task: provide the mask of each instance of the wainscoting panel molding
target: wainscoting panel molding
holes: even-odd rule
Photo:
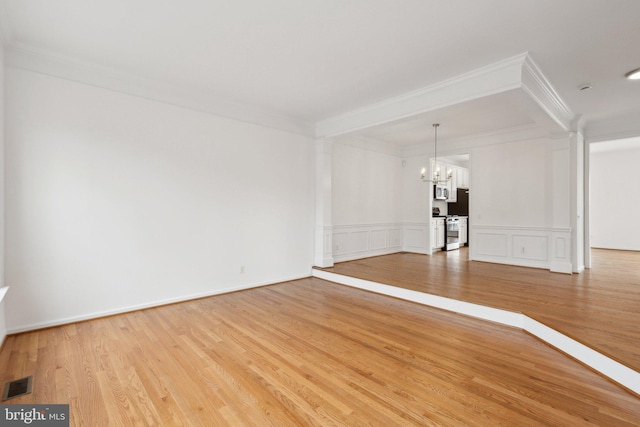
[[[331,267],[335,263],[332,257],[333,239],[333,227],[320,225],[316,226],[315,239],[316,239],[315,246],[316,244],[314,265],[320,267]]]
[[[390,223],[392,224],[362,224],[333,226],[332,245],[333,243],[333,261],[338,262],[345,261],[398,252],[402,250],[403,246],[403,231],[402,224]]]
[[[555,272],[572,274],[571,258],[569,249],[570,245],[571,230],[567,228],[517,227],[486,226],[476,225],[471,230],[471,256],[473,260],[548,269]]]
[[[470,228],[470,259],[480,261],[547,269],[556,272],[571,274],[572,270],[570,247],[571,229],[565,228],[476,226]],[[329,229],[325,229],[325,242],[331,242],[332,254],[325,253],[325,257],[337,262],[352,260],[404,251],[408,252],[426,254],[428,245],[427,230],[429,223],[392,223],[388,224],[363,224],[332,226],[330,235],[326,235]]]
[[[427,234],[427,227],[430,227],[430,223],[405,223],[403,226],[403,234],[404,238],[403,245],[403,251],[408,252],[426,254],[428,241]]]

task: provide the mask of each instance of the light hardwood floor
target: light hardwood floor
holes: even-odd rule
[[[336,264],[334,268],[324,269],[336,273],[469,302],[522,313],[602,353],[635,370],[640,372],[640,252],[593,249],[593,267],[580,274],[566,275],[539,269],[468,261],[468,247],[458,251],[436,252],[433,256],[405,253],[370,258]]]
[[[122,425],[249,426],[364,425],[388,426],[421,425],[457,426],[461,425],[498,426],[568,425],[633,426],[640,420],[640,400],[595,373],[530,336],[522,331],[311,278],[7,337],[0,355],[3,381],[34,374],[33,393],[7,403],[70,403],[71,425],[103,426]]]

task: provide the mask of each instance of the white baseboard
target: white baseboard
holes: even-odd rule
[[[571,263],[551,263],[548,269],[552,272],[557,273],[572,274],[573,272]]]
[[[520,314],[481,305],[469,303],[453,299],[425,293],[392,286],[384,284],[341,275],[321,270],[314,269],[312,275],[316,277],[342,284],[402,299],[420,303],[426,305],[458,313],[493,321],[499,323],[523,329],[524,324]]]
[[[116,309],[90,313],[44,322],[36,323],[7,330],[7,334],[14,334],[79,322],[120,314],[177,303],[233,292],[266,286],[279,283],[301,279],[309,277],[308,275],[281,278],[267,282],[254,283],[238,286],[219,289],[210,292],[206,292],[165,299],[137,305],[116,308]]]
[[[311,274],[315,277],[341,284],[382,294],[453,312],[491,321],[518,328],[528,332],[552,346],[585,364],[613,381],[640,395],[640,372],[635,371],[624,365],[523,314],[466,302],[396,287],[379,283],[337,274],[321,270],[313,269]]]

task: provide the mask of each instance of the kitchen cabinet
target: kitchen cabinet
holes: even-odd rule
[[[437,175],[437,179],[445,182],[437,184],[444,187],[448,190],[448,197],[445,202],[456,202],[457,196],[457,191],[456,193],[457,186],[456,167],[452,165],[440,162],[436,163],[432,161],[432,170],[434,175],[433,178],[435,180]],[[447,176],[451,176],[449,180],[447,180]]]
[[[445,202],[452,203],[457,203],[457,188],[469,188],[469,169],[438,161],[436,164],[432,159],[432,170],[434,174],[433,180],[437,172],[439,172],[439,179],[447,182],[443,184],[439,184],[448,189],[449,195]],[[448,181],[446,177],[450,175],[450,179]]]
[[[434,249],[442,249],[445,245],[445,218],[433,218],[431,222],[431,247]]]
[[[468,244],[468,217],[460,217],[459,227],[460,229],[460,246]]]
[[[430,235],[431,239],[431,248],[435,248],[436,247],[437,235],[436,237],[437,231],[437,221],[436,219],[432,219],[431,224],[431,231]]]
[[[469,170],[466,168],[457,168],[457,188],[469,188]]]
[[[444,170],[451,171],[451,179],[447,183],[447,187],[449,191],[449,195],[446,201],[449,203],[453,203],[457,202],[457,190],[458,186],[457,181],[457,168],[449,166]]]

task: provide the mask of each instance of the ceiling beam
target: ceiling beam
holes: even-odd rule
[[[552,133],[570,131],[573,114],[540,70],[528,55],[524,53],[433,85],[370,105],[318,122],[315,129],[315,136],[319,138],[334,137],[381,125],[388,124],[454,105],[516,89],[522,90],[527,99],[525,105],[527,113],[538,123]]]

